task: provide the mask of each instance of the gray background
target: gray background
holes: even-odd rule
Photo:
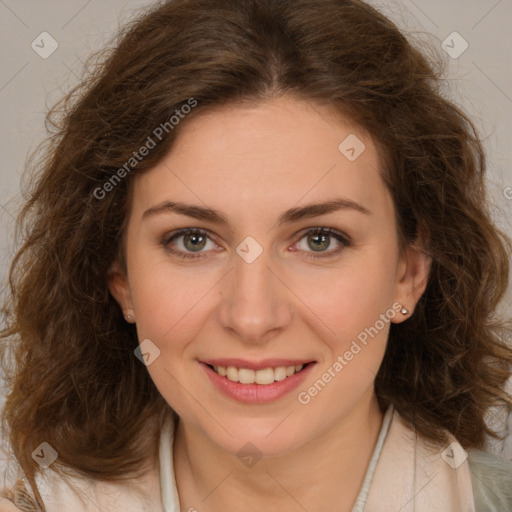
[[[45,137],[44,118],[47,109],[78,81],[83,69],[83,63],[91,52],[102,47],[118,27],[137,14],[138,10],[155,3],[147,0],[112,0],[105,2],[98,0],[0,0],[0,106],[1,110],[0,139],[0,289],[4,289],[8,265],[13,253],[12,231],[14,218],[20,203],[20,177],[29,154]],[[496,222],[512,236],[512,122],[512,64],[511,60],[512,40],[510,25],[512,17],[512,0],[394,0],[386,2],[371,1],[420,44],[429,44],[444,56],[447,67],[445,94],[469,112],[484,138],[489,160],[488,186]],[[499,412],[497,418],[502,430],[511,432],[505,443],[490,443],[488,448],[512,459],[512,417]],[[59,43],[56,51],[44,60],[31,46],[32,41],[40,41],[41,32],[47,32]],[[468,44],[467,50],[456,58],[450,57],[442,48],[444,39],[453,48],[449,51],[459,53],[464,41],[450,34],[457,31]],[[511,289],[502,305],[507,315],[512,313]]]

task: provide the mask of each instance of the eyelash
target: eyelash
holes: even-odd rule
[[[350,245],[349,239],[341,233],[331,228],[316,227],[304,232],[299,240],[301,240],[309,235],[316,235],[321,234],[333,237],[343,245],[339,249],[326,252],[316,254],[313,252],[306,251],[306,257],[316,259],[328,258],[336,256],[344,249]],[[182,258],[195,259],[203,258],[203,253],[199,253],[195,254],[188,252],[179,251],[171,248],[169,244],[174,240],[183,236],[192,234],[196,235],[205,236],[213,241],[206,231],[199,229],[187,228],[175,232],[168,235],[161,241],[161,245],[169,252]]]

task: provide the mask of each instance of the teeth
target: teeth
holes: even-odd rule
[[[287,372],[286,367],[279,367],[274,370],[270,369],[266,370],[273,374],[272,378],[276,380],[274,381],[279,381],[284,380],[287,376]],[[262,382],[258,382],[259,384],[264,383]]]
[[[227,371],[226,375],[228,379],[234,382],[238,382],[239,381],[238,377],[238,373],[239,373],[237,368],[230,366],[231,367],[227,367]]]
[[[276,381],[281,381],[302,370],[303,365],[297,365],[295,366],[268,368],[257,370],[238,368],[231,366],[227,367],[221,366],[214,366],[215,372],[224,377],[225,377],[234,382],[239,382],[243,384],[255,384],[266,385],[274,383]]]
[[[268,368],[260,370],[254,372],[255,376],[254,382],[258,384],[264,385],[275,382],[273,380],[283,380],[275,378],[275,371],[271,368]]]
[[[238,372],[238,380],[240,383],[247,384],[253,384],[255,381],[255,371],[251,369],[239,369]]]

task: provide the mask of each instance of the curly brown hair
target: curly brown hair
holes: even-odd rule
[[[30,455],[42,439],[58,449],[59,463],[96,479],[114,479],[136,474],[156,448],[155,437],[148,436],[148,424],[157,432],[167,406],[143,365],[132,354],[138,343],[134,325],[126,323],[106,284],[113,261],[124,262],[123,236],[130,204],[129,184],[134,174],[154,167],[169,151],[182,126],[199,113],[214,106],[236,101],[261,101],[288,93],[307,101],[330,105],[371,134],[385,163],[384,177],[395,204],[397,227],[402,247],[420,240],[433,261],[427,288],[409,321],[391,325],[386,353],[374,384],[382,408],[391,403],[425,438],[441,443],[449,430],[465,448],[482,446],[486,435],[496,435],[486,424],[485,415],[491,405],[512,406],[512,399],[502,389],[511,372],[512,352],[506,341],[511,327],[495,315],[508,283],[511,242],[492,222],[485,192],[485,156],[474,126],[468,117],[439,93],[441,70],[412,45],[390,20],[360,0],[174,0],[148,10],[122,30],[85,79],[47,114],[53,130],[17,224],[23,241],[10,270],[11,295],[5,309],[6,329],[2,332],[4,364],[10,388],[3,414],[15,455],[34,489],[37,466]],[[128,172],[118,172],[155,130],[192,98],[197,104],[190,114],[162,136],[154,148]],[[14,357],[15,366],[8,371],[8,357]]]

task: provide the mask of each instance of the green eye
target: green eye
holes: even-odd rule
[[[192,253],[200,253],[206,245],[207,240],[211,240],[206,232],[202,230],[189,228],[187,229],[181,230],[168,236],[163,242],[164,247],[172,253],[184,258],[202,258],[201,254],[196,255]],[[171,243],[178,239],[183,239],[182,243],[185,250],[177,250],[170,247]]]
[[[347,238],[336,230],[329,228],[315,228],[305,233],[301,239],[306,238],[307,247],[313,249],[312,252],[305,250],[307,257],[316,258],[327,258],[338,254],[342,250],[350,244]],[[340,248],[328,251],[327,250],[330,246],[333,238],[337,240],[341,245]]]
[[[326,228],[318,227],[309,230],[303,234],[299,242],[306,238],[306,248],[299,248],[299,251],[306,253],[306,256],[312,258],[326,258],[334,256],[338,254],[346,247],[350,245],[348,238],[341,233],[331,228]],[[202,258],[206,246],[209,240],[214,246],[215,244],[207,232],[203,230],[195,228],[188,228],[172,233],[162,240],[162,245],[170,252],[182,258]],[[333,238],[342,246],[333,250],[328,250],[332,243]],[[180,239],[182,248],[175,249],[175,246]]]

